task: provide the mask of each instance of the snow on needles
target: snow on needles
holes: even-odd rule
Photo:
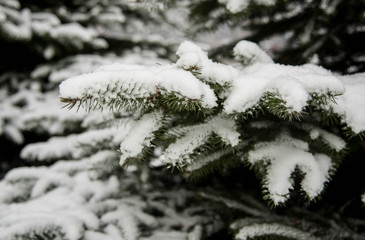
[[[312,233],[302,231],[296,228],[289,226],[277,223],[260,223],[258,224],[254,224],[241,228],[239,232],[236,234],[235,238],[238,240],[245,240],[255,238],[253,237],[258,237],[271,235],[275,235],[283,237],[286,237],[290,239],[307,240],[316,240],[318,239],[311,234]]]
[[[249,5],[251,1],[249,0],[218,0],[219,3],[224,4],[225,4],[227,9],[233,14],[238,13],[245,10]],[[251,2],[255,2],[255,4],[266,6],[271,6],[275,4],[276,0],[256,0]]]
[[[310,153],[308,143],[283,133],[283,134],[271,142],[261,142],[256,144],[253,151],[250,151],[248,155],[248,159],[250,163],[255,164],[262,161],[268,163],[268,168],[265,183],[265,187],[267,187],[270,198],[273,200],[274,204],[278,204],[286,201],[289,196],[289,190],[292,189],[293,182],[291,179],[291,175],[297,167],[305,175],[302,181],[302,188],[307,194],[310,199],[314,198],[324,189],[324,184],[328,179],[330,170],[332,165],[331,160],[328,156],[320,153],[314,154]]]
[[[138,121],[136,123],[129,133],[126,137],[121,144],[120,149],[122,154],[120,160],[120,165],[124,165],[125,161],[130,158],[138,156],[142,151],[145,146],[151,146],[151,141],[154,137],[154,132],[158,130],[162,125],[163,115],[161,111],[155,111],[145,115]]]
[[[183,97],[200,101],[203,107],[211,108],[216,106],[216,97],[209,86],[201,82],[189,72],[180,69],[175,66],[155,66],[125,65],[121,64],[110,68],[102,68],[95,72],[73,77],[61,83],[60,88],[60,94],[62,98],[81,99],[87,97],[99,98],[101,97],[105,98],[107,102],[120,96],[130,99],[137,99],[148,98],[156,94],[156,91],[161,91],[161,94],[168,93],[175,93]]]
[[[170,164],[173,166],[179,165],[190,164],[192,160],[189,155],[192,154],[195,149],[204,144],[205,144],[209,137],[214,133],[221,137],[222,141],[228,145],[235,146],[239,143],[239,138],[240,134],[236,131],[235,126],[234,120],[218,115],[205,123],[199,124],[185,129],[186,131],[183,137],[177,139],[176,142],[170,145],[169,146],[161,157],[161,161],[166,164]]]
[[[185,40],[176,51],[179,58],[176,65],[154,66],[129,65],[121,64],[108,65],[100,68],[94,72],[70,78],[60,85],[60,93],[62,98],[74,99],[101,98],[107,103],[119,97],[132,100],[143,99],[145,104],[151,104],[145,100],[159,94],[171,93],[189,100],[197,100],[206,108],[212,108],[217,106],[217,98],[214,92],[206,83],[212,83],[227,87],[225,95],[229,95],[224,103],[224,111],[229,114],[239,112],[243,112],[258,104],[265,94],[269,92],[282,99],[288,113],[301,112],[311,98],[312,94],[323,95],[330,93],[334,95],[342,94],[344,90],[343,83],[329,71],[317,66],[309,64],[301,66],[291,66],[276,64],[255,44],[247,41],[240,41],[236,46],[234,51],[237,58],[246,57],[254,59],[254,64],[243,69],[236,68],[211,61],[200,47]]]
[[[243,112],[259,103],[260,100],[266,92],[271,92],[279,95],[284,101],[286,106],[290,112],[301,112],[303,108],[311,97],[311,93],[326,94],[330,92],[335,95],[344,93],[344,88],[342,82],[331,73],[323,68],[313,65],[293,66],[289,66],[277,64],[264,64],[258,63],[243,69],[240,77],[234,80],[232,90],[225,103],[225,112],[230,113],[239,112]]]
[[[270,56],[265,52],[255,43],[249,41],[243,40],[239,42],[238,42],[234,48],[233,50],[236,61],[237,60],[247,64],[247,65],[253,63],[274,63]]]
[[[345,91],[343,95],[339,96],[336,100],[337,104],[334,103],[330,105],[333,109],[333,111],[343,117],[343,121],[357,134],[365,130],[365,101],[364,97],[365,87],[364,80],[365,82],[365,73],[361,73],[357,74],[344,76],[339,77],[345,86]]]
[[[163,237],[174,231],[171,227],[179,224],[181,239],[186,239],[189,231],[195,226],[213,220],[217,221],[216,214],[195,204],[190,208],[193,193],[178,186],[180,190],[165,190],[164,185],[160,179],[149,191],[142,183],[139,175],[120,172],[116,174],[113,169],[99,175],[101,168],[87,168],[97,162],[105,166],[109,165],[108,158],[115,158],[115,151],[103,151],[79,161],[58,162],[50,167],[24,167],[11,170],[0,183],[0,192],[5,194],[0,194],[0,240],[34,239],[38,236],[42,237],[51,234],[55,237],[51,239],[86,240],[106,239],[121,240],[154,239],[176,239]],[[160,238],[148,237],[143,237],[151,234],[151,230],[153,235],[157,232],[165,232]],[[156,209],[161,215],[155,216],[147,209]],[[199,216],[196,212],[197,208],[202,211]],[[187,206],[182,211],[181,206]]]
[[[200,47],[193,43],[188,41],[184,41],[179,47],[176,54],[180,57],[177,62],[176,65],[184,69],[189,70],[194,70],[194,66],[198,71],[200,77],[207,82],[216,83],[222,86],[226,85],[232,82],[234,78],[238,77],[239,71],[231,66],[219,63],[216,63],[209,59],[206,52],[203,51]]]

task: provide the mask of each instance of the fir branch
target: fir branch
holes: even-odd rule
[[[230,168],[235,168],[242,165],[242,160],[239,156],[238,152],[246,150],[250,143],[250,140],[240,142],[236,147],[231,147],[224,145],[221,147],[215,148],[210,151],[206,153],[203,152],[196,156],[196,157],[184,170],[184,174],[192,180],[201,178],[205,176],[214,172],[220,172]]]
[[[260,239],[264,236],[268,237],[273,235],[279,237],[279,239],[285,238],[301,240],[315,240],[319,239],[315,237],[308,233],[292,227],[276,223],[270,223],[272,224],[264,223],[260,223],[251,225],[241,228],[239,232],[235,235],[237,240],[245,240],[259,237]]]
[[[123,110],[128,111],[136,111],[141,109],[145,110],[156,109],[163,109],[167,111],[174,112],[181,112],[186,111],[205,114],[210,111],[207,108],[203,107],[198,99],[191,99],[182,97],[179,93],[173,92],[162,94],[160,89],[156,87],[156,93],[144,98],[134,98],[124,97],[124,94],[117,93],[115,98],[110,98],[106,99],[101,96],[96,98],[90,95],[82,98],[60,98],[60,102],[66,103],[65,108],[71,109],[76,106],[78,111],[80,107],[84,109],[89,112],[95,109],[99,109],[102,110],[106,108],[110,111],[119,111]]]
[[[122,167],[127,167],[132,163],[137,164],[142,162],[149,158],[153,154],[153,149],[157,146],[160,139],[166,131],[166,127],[168,123],[168,118],[160,111],[153,111],[153,112],[144,114],[136,123],[126,137],[122,142],[120,146],[121,157],[120,158],[120,163]]]
[[[261,105],[267,110],[275,116],[276,116],[282,119],[287,119],[292,122],[293,119],[300,120],[301,118],[301,113],[292,110],[286,106],[286,102],[279,96],[279,94],[271,92],[266,92],[262,98],[261,97],[259,104],[257,105]]]

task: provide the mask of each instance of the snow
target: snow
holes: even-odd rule
[[[179,186],[179,190],[167,190],[163,189],[164,184],[160,179],[155,187],[148,189],[141,183],[138,175],[123,173],[114,174],[110,172],[99,178],[86,168],[81,168],[78,161],[69,161],[67,168],[60,162],[50,167],[37,167],[12,169],[0,183],[0,191],[8,196],[0,196],[0,238],[12,240],[19,236],[26,237],[50,231],[57,235],[62,235],[69,240],[88,239],[102,239],[125,240],[142,239],[153,231],[150,240],[163,232],[162,236],[187,236],[187,232],[195,226],[213,220],[213,215],[209,217],[209,211],[201,207],[202,214],[196,215],[199,207],[195,203],[192,208],[182,209],[188,203],[188,199],[192,199],[193,193],[183,189]],[[108,152],[83,159],[87,167],[98,159],[104,159]],[[161,216],[156,217],[144,210],[148,208],[157,209],[163,213]],[[181,225],[182,229],[178,231],[171,231],[171,226]],[[38,193],[28,195],[29,192]],[[216,214],[213,221],[217,221]],[[18,192],[22,189],[22,193]]]
[[[22,113],[19,120],[22,126],[22,130],[35,131],[41,133],[47,133],[51,135],[61,135],[68,131],[73,130],[72,126],[76,127],[86,116],[86,113],[77,113],[73,110],[61,109],[63,105],[57,98],[56,92],[52,92],[49,94],[44,94],[43,99],[39,99],[39,103],[35,104],[32,108]]]
[[[193,231],[190,232],[188,236],[188,240],[198,240],[202,239],[203,235],[203,229],[201,225],[196,225],[193,230]]]
[[[152,141],[154,137],[154,132],[161,128],[163,123],[163,115],[161,111],[155,111],[148,114],[143,115],[143,117],[139,120],[136,123],[131,129],[129,133],[124,139],[120,146],[121,156],[120,161],[120,165],[124,165],[126,160],[136,157],[141,153],[144,147],[150,147]]]
[[[123,14],[119,13],[103,13],[98,16],[98,20],[104,24],[109,24],[122,23],[126,21],[126,17]]]
[[[232,80],[238,76],[239,71],[231,66],[226,65],[221,63],[216,63],[209,59],[206,52],[203,51],[200,47],[193,43],[189,41],[183,41],[180,45],[176,53],[179,57],[178,61],[176,63],[177,66],[186,69],[190,69],[193,67],[198,67],[199,76],[205,81],[218,84],[222,86],[226,85],[232,82]]]
[[[313,125],[305,123],[296,123],[298,124],[293,124],[294,127],[300,129],[307,131],[309,136],[312,140],[318,140],[318,139],[324,143],[337,152],[339,152],[345,148],[346,147],[346,143],[343,139],[336,135],[332,133]],[[275,122],[265,121],[255,121],[250,123],[250,126],[254,128],[262,129],[264,128],[268,129],[270,128],[274,128],[276,123]]]
[[[160,159],[162,163],[174,166],[179,165],[191,164],[192,162],[189,155],[193,153],[194,150],[205,143],[211,137],[213,133],[217,134],[227,145],[236,146],[239,142],[239,138],[240,134],[236,131],[235,126],[234,120],[218,115],[204,123],[180,129],[180,131],[184,132],[182,137],[178,138],[174,143],[170,144],[163,154]]]
[[[57,93],[56,91],[52,91],[42,94],[38,88],[38,84],[35,82],[29,86],[25,87],[21,85],[17,87],[19,92],[11,94],[5,92],[0,98],[0,120],[3,124],[1,132],[14,142],[19,144],[23,143],[23,131],[31,131],[40,134],[60,135],[70,131],[74,131],[75,129],[86,115],[85,113],[77,113],[74,111],[60,110],[63,105],[58,99]],[[27,83],[26,79],[23,83]],[[16,78],[19,76],[13,76]]]
[[[247,0],[218,0],[218,2],[222,4],[226,4],[226,8],[231,12],[233,13],[237,13],[245,9],[246,9],[249,4],[249,1]]]
[[[4,126],[3,127],[3,134],[7,136],[9,138],[15,143],[19,145],[23,143],[24,139],[23,135],[22,134],[19,130],[18,128],[13,125],[9,124],[8,124]]]
[[[22,149],[20,156],[25,159],[29,160],[46,161],[68,158],[80,158],[90,153],[90,150],[113,148],[120,144],[126,136],[133,124],[131,120],[126,120],[118,125],[107,128],[91,130],[79,134],[75,134],[64,137],[54,137],[45,142],[40,142],[32,144],[28,144],[25,148]]]
[[[26,179],[30,180],[39,178],[39,176],[46,174],[46,170],[47,171],[45,167],[18,167],[20,168],[16,168],[9,171],[5,177],[5,181],[6,180],[9,182],[16,182],[22,179]]]
[[[16,0],[1,0],[1,4],[4,6],[7,6],[11,8],[18,9],[20,8],[20,3]]]
[[[232,90],[224,104],[224,109],[225,113],[243,112],[256,105],[266,92],[271,92],[280,96],[284,101],[289,112],[301,112],[309,99],[311,93],[326,94],[330,92],[335,95],[343,93],[344,89],[342,82],[330,72],[320,67],[314,65],[292,66],[273,64],[261,64],[257,63],[244,69],[240,77],[234,80]]]
[[[191,159],[189,159],[189,154],[192,154],[194,150],[205,143],[208,139],[211,134],[211,130],[205,125],[197,127],[192,127],[191,131],[190,131],[183,137],[177,139],[175,143],[168,145],[170,146],[166,149],[161,157],[161,162],[165,164],[171,164],[172,166],[181,165],[188,163],[189,164],[191,163]]]
[[[31,17],[32,19],[32,21],[46,22],[52,26],[56,26],[61,24],[61,22],[59,18],[53,14],[51,13],[43,12],[40,12],[36,13],[32,13]]]
[[[293,238],[301,240],[313,240],[318,239],[311,235],[311,233],[304,232],[300,230],[293,227],[292,227],[278,223],[259,223],[243,227],[234,237],[238,240],[245,240],[250,239],[256,237],[271,235],[274,235],[280,237]]]
[[[321,129],[313,127],[314,126],[312,126],[305,125],[301,127],[303,128],[310,131],[310,136],[312,140],[314,140],[320,137],[327,145],[338,152],[342,150],[346,147],[346,142],[342,139],[334,134],[333,134]]]
[[[123,205],[117,208],[117,210],[109,212],[102,217],[101,220],[104,223],[114,223],[122,229],[123,229],[123,233],[122,233],[126,240],[137,240],[138,238],[138,223],[132,211],[134,210],[134,209],[128,206]]]
[[[62,98],[81,99],[90,96],[96,98],[104,97],[107,103],[117,97],[117,93],[124,98],[134,99],[147,98],[153,96],[159,88],[162,94],[167,93],[174,93],[182,97],[199,100],[204,107],[209,108],[216,106],[216,97],[213,92],[208,86],[197,79],[189,72],[184,71],[173,66],[155,66],[125,65],[115,65],[110,69],[101,68],[95,72],[70,78],[60,84],[60,94]],[[118,92],[112,91],[112,89],[118,89]]]
[[[16,236],[20,236],[27,233],[34,231],[35,232],[42,232],[46,230],[52,230],[56,231],[59,226],[64,232],[65,237],[70,240],[79,240],[82,236],[82,232],[80,231],[82,224],[81,222],[71,218],[64,217],[60,215],[56,218],[53,216],[47,216],[47,214],[42,214],[38,213],[40,214],[35,214],[36,216],[29,214],[29,219],[26,219],[24,215],[12,215],[5,218],[7,219],[1,219],[1,222],[7,221],[5,225],[0,225],[0,238],[4,240],[12,240]],[[12,219],[9,221],[8,219]]]
[[[6,20],[0,26],[0,30],[4,32],[8,35],[9,38],[19,40],[28,40],[32,38],[32,34],[31,27],[30,23],[31,13],[27,8],[23,10],[17,14],[13,10],[2,8],[6,15],[10,16],[3,20]],[[15,18],[17,23],[18,24],[16,24],[9,20],[11,18]]]
[[[238,13],[245,10],[249,5],[250,4],[250,0],[218,0],[219,3],[224,4],[225,4],[227,9],[233,14]],[[271,6],[275,4],[276,0],[256,0],[255,3],[259,5],[267,6]]]
[[[71,23],[67,24],[64,24],[59,26],[51,31],[51,35],[53,38],[62,40],[63,39],[67,39],[72,38],[80,40],[78,41],[88,42],[92,40],[93,38],[97,36],[97,32],[91,29],[86,29],[84,28],[80,25],[76,23]]]
[[[342,121],[350,127],[353,132],[357,134],[365,130],[365,101],[364,97],[365,87],[364,80],[365,82],[365,73],[360,73],[358,74],[349,75],[343,76],[339,76],[339,78],[345,86],[345,91],[343,95],[337,97],[336,100],[337,104],[333,103],[330,104],[334,112],[338,114],[343,118]]]
[[[3,11],[2,10],[1,5],[0,8],[0,23],[5,22],[5,21],[7,18],[7,17]]]
[[[170,239],[179,240],[185,240],[187,239],[187,235],[188,234],[177,231],[154,231],[151,237],[143,237],[139,239],[144,240],[172,240]]]
[[[228,118],[223,116],[219,116],[215,117],[209,121],[208,122],[208,123],[211,127],[213,132],[220,136],[225,143],[234,147],[235,146],[239,143],[239,138],[240,134],[237,132],[236,127],[234,120]]]
[[[57,98],[54,92],[38,101],[25,96],[27,107],[21,108],[1,103],[0,123],[2,132],[19,144],[23,142],[22,130],[46,129],[49,135],[63,135],[69,130],[65,127],[73,124],[87,128],[87,133],[51,138],[46,142],[27,145],[22,152],[22,158],[37,160],[58,159],[51,167],[21,168],[11,170],[0,183],[0,238],[11,239],[16,235],[31,231],[41,232],[46,229],[61,231],[70,239],[117,239],[121,240],[148,239],[200,239],[205,230],[200,224],[208,219],[207,213],[200,217],[194,203],[194,209],[183,210],[185,192],[171,191],[170,195],[163,191],[163,183],[159,182],[153,194],[145,193],[155,186],[149,172],[136,176],[114,168],[113,162],[117,159],[115,150],[120,146],[122,164],[128,158],[139,156],[145,146],[151,146],[155,131],[161,128],[164,117],[161,110],[145,114],[137,121],[124,122],[123,126],[110,126],[107,122],[117,117],[112,113],[93,113],[87,116],[83,113],[59,111],[59,105],[49,101]],[[200,124],[180,129],[182,134],[162,154],[163,163],[175,166],[186,166],[187,171],[194,171],[232,152],[232,147],[246,147],[249,143],[241,140],[234,121],[225,114],[243,112],[256,105],[268,91],[282,98],[290,112],[301,112],[313,93],[324,94],[345,94],[338,98],[338,104],[330,105],[357,134],[365,129],[364,101],[362,95],[365,90],[361,84],[364,74],[340,77],[312,64],[296,67],[274,64],[271,58],[255,44],[247,41],[240,41],[233,50],[237,60],[250,59],[252,66],[244,68],[213,62],[199,46],[185,40],[177,51],[178,59],[176,64],[162,63],[154,56],[146,63],[145,59],[140,59],[136,66],[132,53],[130,59],[124,55],[122,60],[115,56],[91,58],[87,55],[66,59],[56,67],[53,63],[38,68],[31,76],[55,84],[67,78],[60,86],[61,97],[82,99],[90,96],[99,99],[104,97],[109,101],[119,98],[118,93],[125,99],[132,100],[171,93],[188,101],[197,100],[204,108],[215,108],[213,114],[221,110],[216,95],[208,85],[214,84],[227,87],[224,111]],[[253,164],[264,164],[268,169],[265,183],[271,197],[276,204],[286,201],[293,182],[291,177],[296,168],[305,174],[301,186],[310,198],[315,198],[322,190],[332,166],[331,160],[327,155],[311,152],[307,142],[283,134],[273,141],[257,143],[249,154],[249,161]],[[146,41],[145,37],[131,34],[130,30],[137,31],[146,29],[145,23],[138,21],[121,33],[104,33],[105,28],[98,26],[98,31],[77,23],[61,25],[60,19],[68,23],[72,19],[85,23],[92,22],[88,15],[80,12],[69,13],[64,9],[65,15],[59,18],[53,14],[41,14],[24,11],[17,18],[17,25],[8,20],[14,16],[0,7],[1,30],[18,38],[29,39],[35,34],[37,38],[46,36],[52,37],[54,42],[42,48],[43,54],[49,60],[61,50],[56,45],[72,46],[81,49],[86,45],[103,48],[107,47],[106,42],[100,36],[139,41]],[[84,8],[102,23],[108,25],[131,22],[129,16],[123,14],[115,0],[105,12],[101,5]],[[311,140],[321,140],[338,152],[344,149],[346,143],[335,135],[318,128],[307,127]],[[224,150],[190,159],[196,148],[203,145],[214,133],[229,147]],[[265,224],[240,231],[237,238],[247,238],[254,231],[277,233],[278,226]],[[243,11],[253,1],[219,0],[232,13]],[[146,42],[159,42],[166,34],[150,34]],[[271,122],[255,122],[250,125],[255,128],[275,127]],[[155,217],[146,212],[148,208],[160,210],[163,216]],[[255,3],[267,6],[273,4],[274,0],[260,0]],[[182,226],[183,231],[170,231],[173,224]],[[147,226],[150,236],[142,233],[139,225]],[[100,64],[109,64],[93,70]],[[63,10],[54,9],[55,14]],[[145,185],[138,189],[142,181]],[[12,4],[18,1],[7,1]],[[68,65],[67,61],[75,61]],[[145,102],[149,107],[153,104]]]
[[[105,228],[104,230],[108,235],[112,236],[114,240],[125,240],[125,238],[123,238],[120,231],[118,227],[112,224],[108,224]]]
[[[70,141],[71,137],[69,137],[67,141],[62,137],[55,137],[48,140],[46,144],[42,142],[39,143],[29,144],[22,150],[20,155],[22,159],[37,160],[44,161],[52,159],[58,159],[68,157],[71,155],[73,146],[72,141]]]
[[[255,43],[249,41],[243,40],[241,40],[241,41],[237,43],[233,50],[234,55],[236,60],[246,62],[250,64],[255,63],[274,63],[270,56],[266,53]]]
[[[23,203],[14,203],[7,206],[0,203],[0,219],[1,239],[13,239],[12,237],[16,234],[25,234],[33,231],[37,232],[41,232],[45,230],[53,230],[52,226],[56,227],[55,231],[61,230],[69,240],[80,239],[83,234],[83,224],[92,229],[98,228],[98,221],[96,216],[90,213],[83,205],[86,202],[78,197],[72,197],[72,194],[65,188],[59,188],[49,192],[45,195],[41,196],[34,196],[34,199]],[[49,170],[47,172],[47,176],[51,176],[56,173]],[[39,178],[42,180],[44,176],[40,173]],[[68,188],[72,188],[74,183],[67,186]]]
[[[328,179],[330,170],[332,166],[331,159],[327,156],[323,154],[314,154],[310,153],[308,143],[292,137],[287,134],[283,134],[277,137],[273,142],[260,142],[254,145],[254,149],[248,153],[248,160],[252,165],[262,161],[268,164],[267,174],[265,177],[265,187],[267,187],[269,195],[275,204],[283,203],[288,197],[289,191],[292,187],[291,173],[297,168],[305,174],[305,175],[301,184],[303,189],[311,200],[314,198],[324,189],[324,184]]]
[[[50,167],[51,169],[56,171],[59,172],[63,172],[68,174],[71,175],[75,174],[75,173],[83,170],[87,170],[92,171],[90,170],[97,169],[100,165],[104,165],[107,164],[111,161],[115,161],[117,159],[117,155],[116,151],[108,150],[103,150],[105,151],[100,151],[88,157],[84,158],[80,160],[59,160]]]
[[[186,169],[187,173],[192,173],[192,172],[202,168],[209,164],[210,163],[220,159],[226,155],[231,154],[233,150],[228,148],[217,152],[213,152],[213,153],[198,157],[195,161],[188,165]],[[236,146],[239,148],[243,147],[248,145],[248,141],[242,141]]]

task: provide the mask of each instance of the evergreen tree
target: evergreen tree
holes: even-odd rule
[[[55,1],[31,1],[5,0],[0,2],[0,44],[2,52],[11,52],[7,58],[2,59],[0,69],[23,69],[28,66],[27,70],[46,60],[59,59],[70,55],[84,53],[101,53],[111,49],[116,53],[128,48],[137,46],[162,47],[166,54],[170,46],[176,43],[179,32],[175,28],[172,21],[163,11],[165,5],[135,3],[128,1],[119,1],[109,0],[105,1],[95,0],[85,2],[76,0]],[[161,6],[153,11],[147,11],[149,6]],[[167,32],[172,34],[170,38],[166,37]],[[21,55],[22,59],[17,58]]]
[[[360,176],[362,170],[351,159],[362,160],[365,123],[363,73],[341,76],[312,64],[293,66],[277,64],[253,42],[231,39],[232,43],[211,53],[234,53],[235,62],[230,58],[224,63],[214,62],[202,48],[207,44],[184,41],[183,29],[198,31],[204,24],[207,30],[226,21],[240,23],[243,18],[265,11],[258,22],[275,10],[280,16],[291,9],[288,1],[242,1],[203,1],[190,3],[191,14],[210,13],[208,23],[188,25],[184,16],[188,2],[101,0],[86,1],[68,0],[55,2],[46,0],[30,1],[0,0],[1,48],[22,53],[23,58],[2,59],[0,81],[0,135],[22,147],[20,155],[31,167],[16,168],[8,172],[0,182],[0,239],[130,240],[167,239],[364,239],[363,211],[355,204],[365,202],[363,181],[350,182],[349,178]],[[340,206],[335,206],[327,199],[340,193]],[[181,42],[174,63],[169,60],[177,42]],[[310,1],[298,1],[301,7],[318,4]],[[2,168],[8,168],[9,158],[3,155]],[[341,170],[350,164],[351,174],[343,175]],[[293,64],[309,60],[301,55],[300,62],[293,54]],[[362,64],[352,62],[346,67],[355,66],[358,72]],[[344,193],[355,183],[356,192]],[[323,1],[326,11],[333,1]],[[358,214],[348,214],[348,209],[354,207]],[[335,189],[340,184],[347,188]],[[201,181],[192,183],[184,179]],[[212,40],[219,42],[216,35]]]
[[[168,56],[174,43],[183,35],[175,29],[173,19],[167,15],[170,11],[162,11],[164,6],[152,3],[148,4],[132,3],[128,1],[76,1],[32,1],[2,0],[0,4],[0,49],[3,54],[0,58],[0,85],[1,89],[0,102],[0,142],[9,150],[1,156],[2,165],[0,169],[7,169],[11,166],[20,164],[19,151],[27,143],[46,139],[52,135],[61,135],[85,130],[80,126],[83,115],[58,111],[62,106],[57,99],[59,82],[69,77],[85,72],[89,72],[96,66],[120,61],[134,63],[145,63],[159,55]],[[165,37],[166,32],[174,33],[174,37]],[[148,11],[148,7],[156,6],[155,11]],[[152,38],[150,29],[154,29]],[[155,51],[146,51],[142,49],[150,49]],[[160,58],[161,64],[165,61]]]
[[[362,100],[361,93],[364,87],[362,74],[337,78],[328,71],[315,65],[289,66],[275,64],[268,55],[252,42],[242,41],[233,48],[236,59],[243,64],[235,67],[211,61],[198,46],[190,42],[183,42],[177,51],[179,58],[175,64],[166,66],[112,65],[99,68],[95,72],[74,77],[67,80],[60,85],[61,100],[71,108],[75,106],[90,110],[95,109],[136,111],[141,115],[130,131],[120,143],[120,165],[126,166],[152,159],[157,148],[160,153],[159,161],[169,168],[178,169],[188,176],[194,178],[208,173],[227,172],[231,168],[244,164],[251,166],[262,180],[264,195],[274,206],[284,204],[289,198],[295,182],[301,181],[301,191],[309,201],[317,199],[348,151],[346,139],[357,136],[363,137],[365,126],[363,122],[364,112],[359,110]],[[248,222],[244,221],[236,238],[243,239],[265,235],[276,235],[300,239],[309,239],[309,235],[292,227],[258,218]],[[340,122],[344,125],[343,129],[336,128]],[[359,104],[354,113],[353,103]]]

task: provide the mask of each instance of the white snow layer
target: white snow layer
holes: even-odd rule
[[[23,142],[22,131],[33,131],[37,133],[48,133],[52,135],[57,134],[63,134],[71,129],[80,123],[86,114],[82,113],[76,114],[76,111],[67,111],[67,109],[60,110],[63,105],[59,100],[57,91],[51,91],[44,94],[40,93],[36,86],[34,89],[28,89],[23,86],[19,86],[19,92],[12,94],[6,93],[0,96],[0,135],[4,134],[13,141],[19,144]],[[23,105],[18,105],[19,103],[23,103]]]
[[[289,66],[277,64],[262,64],[258,63],[244,69],[239,77],[233,81],[232,91],[225,102],[225,113],[243,112],[257,104],[263,95],[267,92],[272,92],[278,94],[285,102],[286,107],[291,111],[300,112],[310,98],[310,93],[326,94],[331,91],[334,95],[343,93],[344,89],[342,82],[328,71],[323,68],[309,64],[301,66]]]
[[[185,127],[186,132],[183,136],[179,138],[166,149],[161,157],[161,161],[166,164],[170,164],[174,166],[179,165],[189,164],[192,162],[188,155],[192,154],[195,149],[204,144],[205,144],[209,137],[214,133],[221,137],[223,141],[227,144],[232,146],[236,146],[239,142],[239,134],[236,130],[234,120],[219,115],[204,123],[200,124],[186,128]]]
[[[255,43],[249,41],[243,40],[241,40],[241,41],[237,43],[233,50],[234,55],[236,60],[241,61],[239,60],[243,59],[247,61],[251,64],[252,63],[274,63],[270,56],[265,52]]]
[[[316,238],[311,235],[311,233],[304,232],[298,229],[289,226],[276,223],[261,223],[257,224],[253,224],[248,226],[243,227],[236,235],[235,238],[238,240],[245,240],[257,237],[269,235],[275,235],[277,236],[291,238],[303,240],[315,240]]]
[[[92,73],[85,74],[68,79],[60,84],[60,95],[64,98],[83,98],[87,96],[98,98],[102,97],[109,101],[118,97],[118,94],[123,97],[131,99],[140,98],[147,98],[156,94],[156,91],[161,91],[162,95],[166,92],[171,93],[176,93],[186,98],[199,100],[204,107],[211,108],[217,105],[216,102],[217,99],[212,90],[205,84],[201,82],[192,74],[173,66],[152,66],[148,67],[139,65],[127,65],[120,64],[102,68]],[[115,88],[117,91],[110,91]]]
[[[127,99],[148,98],[157,94],[172,93],[184,98],[198,100],[204,107],[211,108],[217,106],[216,97],[213,91],[205,82],[231,86],[227,88],[225,94],[227,98],[224,103],[224,112],[229,114],[237,112],[243,112],[259,103],[260,99],[269,91],[282,99],[289,112],[300,112],[310,99],[312,94],[322,95],[330,92],[334,95],[344,94],[338,97],[338,104],[331,104],[333,111],[339,114],[355,133],[365,130],[365,111],[362,111],[364,105],[362,95],[365,89],[365,85],[360,81],[364,78],[364,74],[360,74],[345,76],[335,76],[329,71],[317,66],[309,64],[301,66],[289,66],[272,63],[270,58],[256,45],[247,41],[240,41],[234,49],[236,57],[247,56],[257,59],[257,63],[242,69],[214,62],[209,59],[206,52],[192,42],[184,41],[177,50],[179,58],[176,65],[150,66],[119,64],[107,65],[98,69],[94,72],[69,78],[60,85],[61,98],[84,98],[89,96],[97,98],[105,98],[107,102],[120,96]]]
[[[176,54],[180,57],[179,58],[176,65],[184,69],[191,69],[196,67],[199,73],[199,77],[208,82],[216,83],[222,86],[226,85],[232,82],[234,78],[238,77],[239,71],[231,66],[219,63],[216,63],[209,59],[206,52],[203,51],[200,47],[193,43],[188,41],[184,41],[179,47]]]
[[[116,155],[114,151],[104,151],[79,161],[58,162],[50,167],[19,168],[11,170],[0,183],[0,239],[5,240],[19,239],[37,234],[52,233],[58,236],[63,235],[66,240],[92,239],[136,240],[141,238],[141,230],[140,225],[147,226],[149,232],[152,228],[155,233],[161,231],[171,234],[171,226],[182,226],[180,234],[186,236],[189,229],[207,221],[207,215],[199,216],[192,209],[176,210],[176,206],[185,205],[188,198],[192,193],[183,189],[171,191],[162,190],[160,181],[158,191],[146,193],[146,188],[140,185],[140,179],[138,175],[127,175],[123,173],[118,173],[123,175],[122,179],[111,173],[98,177],[87,167],[97,162],[108,165],[105,159]],[[144,211],[149,205],[163,213],[157,218]],[[133,186],[133,192],[127,191]],[[79,166],[82,161],[84,166]],[[94,170],[100,171],[100,168]]]
[[[309,130],[311,139],[315,140],[313,139],[321,138],[323,142],[333,149],[338,152],[344,149],[346,145],[346,142],[342,139],[334,134],[331,133],[319,128],[304,125],[303,128]]]
[[[313,140],[319,139],[329,146],[331,148],[338,152],[342,150],[346,147],[346,143],[343,139],[332,133],[317,127],[313,125],[300,123],[295,125],[297,126],[296,127],[307,131],[310,138]],[[276,127],[274,122],[266,121],[256,121],[249,123],[251,127],[260,129],[265,128],[272,128]]]
[[[266,93],[270,92],[282,98],[289,112],[300,112],[314,93],[321,95],[330,92],[335,95],[342,94],[344,90],[343,83],[330,72],[320,67],[309,64],[301,66],[289,66],[272,63],[271,59],[255,44],[245,41],[239,42],[235,48],[235,53],[237,57],[244,55],[257,59],[257,63],[243,69],[239,69],[226,65],[212,62],[201,48],[191,42],[185,41],[180,46],[177,51],[179,58],[176,65],[154,66],[149,66],[117,64],[109,65],[100,68],[94,72],[70,78],[60,84],[61,97],[81,99],[86,97],[105,98],[107,102],[118,97],[123,97],[127,99],[148,98],[158,93],[173,93],[188,99],[194,99],[200,101],[203,107],[210,108],[215,107],[217,98],[210,87],[195,77],[193,73],[204,81],[221,85],[232,86],[226,90],[227,98],[224,104],[224,111],[229,114],[237,112],[243,112],[257,104]]]
[[[365,90],[365,73],[356,74],[344,76],[339,76],[340,80],[341,80],[345,87],[345,91],[343,95],[339,96],[336,100],[338,104],[332,103],[331,106],[334,112],[339,114],[343,118],[343,122],[347,124],[350,128],[351,127],[353,132],[358,133],[365,131],[365,100],[364,96]]]
[[[124,139],[120,146],[121,156],[120,161],[120,165],[123,165],[127,159],[135,157],[142,152],[143,148],[147,146],[148,147],[150,146],[154,136],[154,132],[158,130],[162,125],[163,121],[163,113],[160,111],[154,111],[154,112],[146,114],[139,120],[136,123],[131,129],[128,134]]]
[[[125,121],[125,123],[118,126],[108,128],[92,130],[78,134],[75,134],[64,137],[54,137],[45,142],[41,142],[27,145],[21,152],[21,157],[28,160],[47,161],[56,159],[73,158],[79,158],[89,153],[90,149],[101,149],[114,148],[120,144],[129,132],[131,127],[133,126],[132,121]]]
[[[272,142],[261,142],[256,144],[253,150],[249,152],[248,157],[249,162],[253,164],[262,161],[268,164],[265,185],[267,187],[269,195],[275,204],[283,203],[289,196],[289,190],[293,188],[292,184],[291,175],[294,171],[297,168],[305,174],[301,184],[303,189],[311,199],[315,198],[323,189],[325,183],[328,179],[331,166],[331,160],[327,155],[321,154],[313,154],[308,152],[309,148],[308,143],[294,138],[287,134],[283,134]]]
[[[249,5],[251,0],[218,0],[219,3],[224,4],[225,4],[227,9],[232,13],[237,13],[245,10]],[[254,2],[259,5],[270,6],[274,5],[276,1],[277,0],[255,0]]]

